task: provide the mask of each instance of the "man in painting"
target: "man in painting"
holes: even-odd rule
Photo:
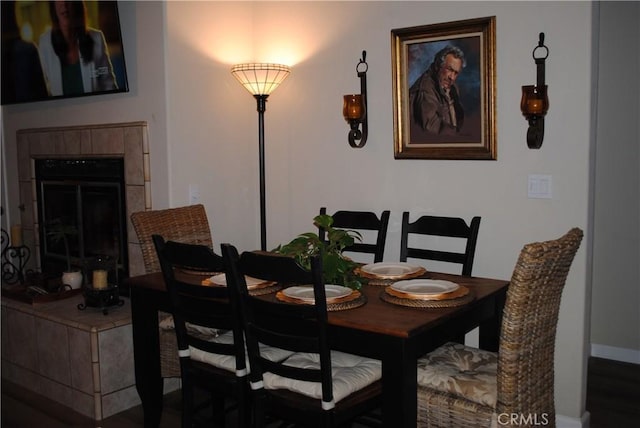
[[[410,88],[409,97],[410,120],[413,127],[417,127],[420,131],[435,135],[450,136],[458,134],[463,126],[464,112],[460,99],[458,89],[455,83],[458,76],[466,64],[463,51],[456,46],[448,45],[436,53],[430,66]]]

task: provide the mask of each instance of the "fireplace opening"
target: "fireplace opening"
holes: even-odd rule
[[[108,282],[120,285],[121,280],[128,277],[128,266],[124,168],[124,158],[77,158],[75,159],[35,159],[35,165],[38,208],[41,268],[43,273],[60,274],[67,269],[67,247],[72,268],[84,270],[85,284],[90,278],[86,275],[88,266],[98,258],[110,258],[116,261],[117,268],[109,273]],[[57,229],[65,231],[66,242],[54,233]]]

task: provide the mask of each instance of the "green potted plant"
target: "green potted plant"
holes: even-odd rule
[[[73,289],[81,288],[82,282],[82,272],[78,269],[72,269],[69,247],[68,237],[78,233],[77,228],[73,225],[64,224],[60,219],[57,219],[52,221],[46,229],[46,235],[50,238],[52,243],[56,243],[62,241],[64,247],[66,259],[66,269],[62,275],[62,283],[68,285]]]
[[[327,242],[321,241],[316,233],[311,232],[301,234],[288,243],[274,248],[274,252],[294,257],[299,265],[310,270],[310,258],[318,254],[322,256],[324,280],[326,284],[333,284],[345,286],[356,290],[361,288],[363,280],[354,273],[357,263],[342,254],[345,248],[352,245],[356,240],[361,241],[361,235],[356,231],[332,228],[333,218],[329,215],[319,215],[314,218],[314,226],[323,228],[326,232]]]

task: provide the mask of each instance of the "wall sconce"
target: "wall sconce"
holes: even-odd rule
[[[545,81],[545,61],[548,56],[549,52],[548,48],[544,45],[544,33],[540,33],[538,45],[533,50],[532,55],[535,61],[537,69],[537,77],[536,86],[532,85],[522,86],[521,111],[529,123],[529,127],[527,133],[527,144],[530,149],[539,149],[542,145],[544,134],[544,117],[548,111],[549,103]],[[537,56],[538,49],[541,55]]]
[[[362,56],[356,67],[357,75],[360,79],[361,90],[359,94],[354,94],[344,95],[343,100],[343,116],[350,126],[350,130],[348,136],[348,140],[351,147],[356,148],[362,148],[366,143],[368,131],[367,108],[367,96],[366,73],[368,70],[368,65],[366,61],[366,51],[362,51]],[[362,124],[362,130],[359,129]]]

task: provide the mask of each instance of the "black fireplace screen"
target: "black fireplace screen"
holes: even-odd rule
[[[82,269],[95,258],[107,256],[117,261],[118,270],[110,275],[110,280],[115,282],[128,276],[127,238],[126,233],[126,213],[124,191],[124,162],[122,158],[98,158],[94,159],[50,159],[36,160],[36,176],[39,212],[41,264],[43,272],[60,272],[67,269],[67,259],[73,267]]]

